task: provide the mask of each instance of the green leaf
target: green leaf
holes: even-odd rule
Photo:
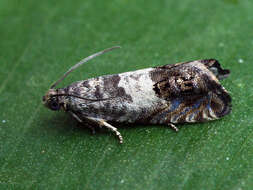
[[[28,0],[24,1],[10,0],[1,0],[0,5],[0,99],[0,189],[230,189],[253,189],[253,84],[252,74],[253,70],[253,24],[253,1],[222,0],[218,1],[150,1],[146,0],[132,1],[128,0],[96,1],[92,0],[60,1],[49,0],[39,1]],[[179,125],[180,131],[176,133],[165,126],[157,126],[123,125],[119,130],[124,138],[124,144],[120,145],[114,135],[106,131],[91,135],[89,129],[81,129],[73,119],[65,113],[53,112],[43,107],[41,99],[50,86],[54,82],[69,68],[83,58],[98,51],[118,44],[123,47],[93,60],[72,73],[61,85],[65,86],[71,82],[97,76],[123,72],[172,63],[208,58],[217,58],[224,67],[231,70],[231,77],[221,82],[232,96],[233,110],[231,114],[217,121],[200,124]]]

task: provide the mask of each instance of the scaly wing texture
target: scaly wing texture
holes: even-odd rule
[[[195,61],[157,67],[151,74],[151,76],[155,82],[154,89],[158,96],[164,99],[168,100],[168,108],[164,109],[155,116],[155,120],[166,118],[167,122],[177,123],[205,121],[213,120],[224,116],[231,112],[231,100],[230,96],[223,86],[219,82],[216,76],[220,76],[228,73],[228,71],[222,69],[216,60],[203,60],[201,61]]]

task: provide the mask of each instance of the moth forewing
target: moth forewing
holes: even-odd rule
[[[226,115],[231,111],[231,99],[228,93],[223,86],[219,83],[219,79],[225,78],[229,75],[229,70],[222,69],[218,61],[214,59],[208,59],[175,64],[172,64],[151,68],[144,69],[118,74],[102,76],[72,83],[72,84],[64,88],[56,89],[50,89],[43,98],[44,105],[53,110],[57,110],[62,109],[70,114],[81,123],[87,126],[93,130],[96,126],[105,127],[113,131],[122,143],[123,139],[117,128],[108,123],[129,123],[158,124],[169,125],[173,130],[178,130],[175,124],[182,123],[186,123],[203,122],[217,119]],[[54,87],[76,68],[84,63],[80,62],[74,66],[61,78],[52,86]],[[90,56],[84,59],[86,61],[113,49],[111,48]]]

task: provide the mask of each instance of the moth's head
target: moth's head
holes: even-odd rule
[[[61,105],[57,95],[58,93],[59,92],[55,89],[49,89],[48,91],[42,99],[44,105],[48,108],[54,111],[56,111],[60,109],[61,107]]]
[[[85,58],[72,67],[59,79],[54,83],[53,84],[45,95],[42,99],[44,105],[48,108],[55,111],[60,110],[61,108],[65,110],[66,112],[66,105],[64,102],[64,97],[73,97],[86,100],[93,101],[95,101],[90,99],[89,99],[75,95],[66,93],[63,89],[55,89],[56,86],[66,77],[73,71],[83,64],[92,59],[98,56],[117,48],[121,48],[118,46],[114,46],[114,47],[106,49],[102,51],[96,53]],[[97,101],[101,101],[99,100],[94,100]]]

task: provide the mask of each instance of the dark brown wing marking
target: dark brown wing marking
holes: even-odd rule
[[[216,77],[220,79],[228,76],[230,70],[225,70],[221,68],[219,62],[213,59],[206,60],[169,65],[158,67],[149,74],[155,83],[153,88],[158,97],[168,100],[168,105],[170,105],[167,109],[163,109],[155,118],[164,117],[168,118],[168,121],[177,123],[180,122],[206,121],[218,118],[228,114],[231,110],[231,98],[225,89],[221,85]]]

